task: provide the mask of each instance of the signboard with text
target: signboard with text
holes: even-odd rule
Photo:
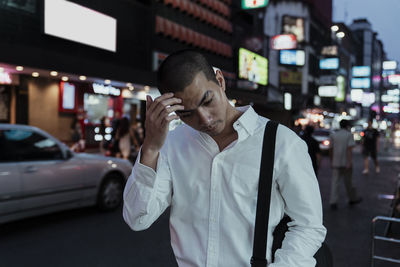
[[[287,15],[284,15],[282,19],[282,33],[285,34],[294,34],[296,37],[297,42],[302,42],[305,40],[304,19],[299,17],[295,17]]]
[[[252,9],[266,7],[268,3],[268,0],[242,0],[242,9]]]
[[[287,85],[301,85],[302,83],[302,72],[286,71],[281,71],[279,74],[280,79],[279,80],[282,85],[286,84]]]
[[[280,34],[282,35],[277,35],[271,38],[271,49],[277,50],[288,49],[294,49],[297,47],[297,43],[296,36],[292,34]]]

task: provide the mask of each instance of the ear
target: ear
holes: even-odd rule
[[[216,70],[216,78],[220,87],[223,89],[224,92],[226,89],[225,81],[222,73],[220,70]]]

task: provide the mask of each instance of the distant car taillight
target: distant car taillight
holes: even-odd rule
[[[323,145],[328,146],[330,145],[330,141],[328,140],[324,140],[323,143]]]

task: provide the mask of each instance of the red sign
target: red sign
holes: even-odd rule
[[[271,48],[275,50],[281,50],[292,49],[296,49],[297,45],[297,43],[296,36],[292,34],[284,34],[280,35],[277,35],[271,38]]]

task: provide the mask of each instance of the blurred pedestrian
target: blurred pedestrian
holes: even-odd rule
[[[321,160],[321,152],[318,141],[312,136],[312,135],[314,131],[314,127],[311,125],[307,125],[301,137],[306,143],[308,147],[308,152],[312,161],[314,171],[317,177],[320,162]]]
[[[118,141],[118,148],[119,152],[115,155],[124,159],[129,159],[129,157],[131,153],[131,141],[130,124],[129,120],[127,117],[123,117],[120,121],[116,133],[116,138]]]
[[[368,174],[369,172],[369,157],[371,157],[374,163],[375,167],[375,172],[379,174],[380,170],[379,164],[377,158],[377,154],[379,150],[379,133],[376,129],[372,127],[372,122],[373,121],[369,120],[367,129],[364,130],[364,136],[362,140],[363,149],[364,161],[364,169],[362,173],[364,174]]]
[[[99,147],[101,154],[105,154],[106,152],[106,142],[105,137],[106,131],[105,133],[106,125],[106,117],[104,116],[100,119],[99,134],[100,135],[102,136],[101,140],[99,144]]]
[[[332,210],[336,210],[339,196],[339,187],[340,179],[344,181],[345,186],[350,205],[359,204],[362,200],[357,194],[357,192],[352,183],[352,150],[355,145],[353,136],[349,130],[347,129],[348,125],[348,120],[340,120],[340,130],[337,131],[331,134],[330,139],[331,146],[330,151],[330,155],[332,170],[331,192],[330,197],[330,206]]]
[[[83,152],[85,149],[85,141],[83,138],[82,129],[80,121],[76,118],[74,118],[73,123],[72,121],[70,129],[71,133],[71,139],[73,143],[70,149],[75,152]]]

